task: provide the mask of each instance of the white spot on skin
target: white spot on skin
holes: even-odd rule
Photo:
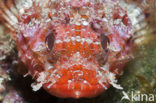
[[[33,0],[26,0],[25,4],[24,2],[24,7],[27,9],[31,7],[32,7],[33,2],[31,1]]]
[[[100,43],[101,42],[96,42],[93,44],[99,45]]]
[[[76,36],[76,41],[79,42],[81,41],[80,36]]]
[[[86,41],[89,45],[90,44],[94,42],[90,39],[86,39]]]
[[[51,19],[47,19],[45,22],[47,23],[51,21]]]
[[[71,28],[71,31],[75,31],[74,27],[72,30]]]
[[[85,41],[85,38],[82,38],[81,41],[82,45]]]
[[[68,80],[68,89],[70,89],[70,86],[72,82],[72,80]]]
[[[65,2],[70,2],[70,0],[65,0]]]
[[[80,39],[80,36],[76,36],[76,39]]]
[[[71,83],[72,81],[73,80],[68,80],[68,83]]]
[[[23,14],[24,13],[24,9],[22,8],[20,8],[19,11],[20,14]]]
[[[56,40],[56,42],[55,40],[56,44],[62,43],[62,40]]]
[[[86,84],[88,83],[86,80],[82,81]]]
[[[82,29],[82,31],[86,31],[86,29]]]
[[[79,62],[81,58],[80,52],[75,52],[77,53],[73,54],[72,61],[77,62],[75,61]]]
[[[54,9],[52,9],[52,14],[55,14],[56,12],[56,10]]]
[[[80,96],[80,92],[78,91],[76,91],[75,94],[78,98]]]
[[[75,22],[75,25],[80,26],[81,24],[79,22]]]
[[[115,21],[114,19],[114,24],[117,24],[115,25],[122,23],[122,19],[116,19]]]
[[[75,37],[71,37],[71,40],[74,41],[75,41]]]
[[[84,79],[83,83],[88,84],[90,86],[92,85],[87,81],[85,80]]]
[[[66,38],[68,39],[64,39],[64,42],[70,42],[70,39]]]
[[[0,85],[2,85],[2,83],[4,80],[4,78],[0,78]]]
[[[109,21],[105,18],[103,18],[102,21],[107,22]]]
[[[67,31],[66,34],[69,34],[71,32]]]
[[[82,23],[84,26],[88,26],[89,24],[87,21],[83,21]]]

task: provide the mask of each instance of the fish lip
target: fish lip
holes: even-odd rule
[[[82,98],[90,98],[95,97],[99,95],[108,88],[109,88],[110,84],[107,82],[103,85],[99,83],[99,82],[101,75],[99,75],[97,71],[101,69],[102,71],[101,67],[97,69],[97,68],[92,69],[88,69],[84,66],[86,65],[80,65],[84,68],[78,69],[70,69],[74,66],[70,66],[70,68],[66,69],[62,68],[56,69],[50,74],[53,74],[53,76],[48,76],[49,82],[45,82],[47,83],[43,84],[43,88],[48,92],[53,95],[62,98],[77,98],[75,99]],[[68,78],[68,72],[70,72],[70,70],[74,70],[71,72],[72,76],[75,72],[75,71],[79,70],[84,73],[83,78],[76,76],[76,78]],[[76,89],[74,85],[81,86],[79,87],[84,87],[84,89],[77,88]],[[91,74],[88,76],[89,71]],[[76,66],[80,66],[78,65],[73,65]],[[59,77],[56,76],[59,75]],[[70,85],[68,84],[71,83]],[[63,73],[65,74],[62,74]],[[92,75],[93,74],[95,75]]]
[[[73,98],[77,99],[82,98],[90,98],[95,97],[99,95],[106,90],[106,89],[101,86],[100,84],[92,85],[89,86],[81,82],[77,83],[74,83],[73,81],[73,85],[77,85],[80,84],[82,86],[86,86],[86,88],[84,89],[79,89],[81,88],[75,89],[67,87],[70,85],[66,84],[56,84],[58,83],[53,84],[49,89],[48,87],[48,83],[43,85],[44,89],[51,94],[57,97],[64,98]],[[111,86],[109,85],[111,84],[107,84],[107,87]]]

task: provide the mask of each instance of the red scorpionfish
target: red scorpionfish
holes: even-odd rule
[[[133,37],[132,29],[132,25],[130,20],[128,16],[126,8],[122,8],[120,1],[114,0],[1,0],[0,5],[0,18],[1,20],[11,32],[11,36],[15,41],[17,45],[18,54],[20,61],[24,63],[28,70],[28,74],[32,76],[36,81],[36,82],[32,84],[33,90],[36,91],[42,87],[49,93],[58,97],[65,98],[90,98],[99,95],[109,88],[111,85],[119,89],[123,88],[117,84],[117,78],[122,74],[123,68],[127,62],[131,52],[133,42],[131,38]]]

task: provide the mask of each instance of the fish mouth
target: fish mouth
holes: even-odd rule
[[[89,98],[94,97],[100,94],[109,87],[109,84],[107,83],[103,84],[106,88],[103,87],[99,82],[97,75],[97,71],[94,69],[87,69],[82,66],[84,65],[74,65],[67,69],[58,69],[57,72],[54,72],[57,74],[57,78],[54,82],[50,81],[49,82],[44,84],[43,86],[49,93],[58,97],[65,98]]]
[[[76,98],[74,99],[83,98],[90,98],[95,97],[100,94],[105,90],[100,84],[93,85],[89,85],[83,82],[72,82],[70,85],[70,88],[69,85],[69,84],[57,84],[57,83],[53,85],[49,88],[48,89],[48,85],[50,85],[50,83],[46,84],[45,83],[43,87],[51,94],[61,98]]]

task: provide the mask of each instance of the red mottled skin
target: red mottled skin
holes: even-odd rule
[[[18,32],[15,37],[17,45],[19,58],[27,67],[30,75],[36,80],[36,87],[33,83],[34,88],[38,88],[38,84],[44,87],[49,93],[58,97],[67,98],[71,97],[74,98],[79,98],[84,97],[89,98],[94,97],[102,93],[113,84],[112,83],[116,83],[115,80],[122,72],[124,66],[127,62],[132,45],[132,43],[130,39],[133,35],[128,31],[131,31],[131,24],[126,11],[121,8],[115,1],[110,1],[110,3],[114,3],[113,8],[111,14],[104,12],[96,12],[102,8],[107,10],[107,5],[109,8],[109,2],[103,1],[106,6],[104,6],[100,3],[91,4],[86,0],[81,0],[78,2],[75,0],[69,0],[69,2],[62,2],[65,4],[57,3],[59,2],[54,3],[48,2],[43,8],[33,1],[33,6],[26,10],[19,18],[19,23]],[[92,12],[88,15],[82,15],[82,11],[83,7],[87,7],[92,8],[95,12],[96,16],[91,16]],[[72,18],[77,18],[73,20],[79,20],[78,15],[81,19],[85,19],[89,21],[89,24],[78,24],[75,22],[71,24]],[[59,13],[61,7],[65,7],[70,6],[70,9],[68,13]],[[50,9],[46,16],[42,15],[43,12],[45,12],[46,8]],[[55,9],[57,13],[51,13],[51,9]],[[122,21],[113,24],[111,24],[119,19]],[[56,20],[52,17],[61,18]],[[102,22],[102,18],[107,19]],[[33,22],[34,18],[37,22]],[[84,13],[88,11],[83,10]]]

